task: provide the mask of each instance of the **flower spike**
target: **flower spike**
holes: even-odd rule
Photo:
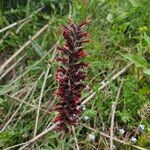
[[[62,33],[65,40],[65,43],[63,47],[57,45],[57,49],[61,51],[64,56],[56,58],[56,61],[61,62],[62,65],[57,69],[55,77],[58,83],[58,88],[56,94],[59,99],[59,102],[54,106],[54,110],[58,112],[58,114],[54,120],[55,123],[59,123],[57,130],[67,130],[70,124],[71,125],[77,125],[79,122],[79,116],[81,112],[81,106],[80,108],[81,102],[81,93],[85,85],[82,83],[86,76],[86,75],[85,71],[83,71],[85,67],[88,67],[88,64],[80,60],[81,58],[86,57],[86,53],[84,52],[83,45],[84,43],[88,43],[89,41],[90,40],[86,39],[89,35],[88,33],[83,31],[83,27],[91,21],[88,19],[82,22],[78,25],[75,25],[75,24],[72,19],[69,18],[69,26],[63,26],[63,31]]]

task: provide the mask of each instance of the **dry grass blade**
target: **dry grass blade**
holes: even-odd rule
[[[1,65],[0,70],[0,74],[1,74],[6,66],[15,58],[17,57],[15,56],[18,56],[31,42],[31,40],[28,41],[17,51],[9,58],[7,59],[9,60],[7,60]],[[31,39],[34,40],[38,37],[48,28],[49,24],[47,24],[43,27],[33,36],[32,37]]]
[[[115,149],[112,147],[114,147],[113,142],[113,136],[114,136],[113,132],[114,122],[116,109],[120,94],[123,82],[123,80],[121,80],[121,84],[120,85],[117,93],[116,100],[112,105],[111,119],[111,123],[110,132],[110,150],[111,150]]]
[[[35,109],[38,109],[38,106],[34,105],[31,104],[18,98],[11,96],[10,96],[6,94],[6,97],[10,98],[10,100],[14,100],[20,103],[26,104],[26,105]],[[40,108],[41,111],[47,114],[48,114],[52,113],[44,109]]]
[[[48,76],[50,68],[50,65],[48,65],[48,68],[46,74],[45,72],[45,77],[43,83],[43,84],[40,95],[38,106],[36,117],[36,120],[34,132],[34,138],[36,136],[38,124],[39,116],[41,104],[41,100],[42,100],[45,87]]]
[[[113,137],[113,140],[122,144],[127,145],[131,147],[135,148],[139,150],[149,150],[144,148],[143,148],[139,146],[133,145],[130,143],[124,141],[116,138],[117,137]],[[90,130],[93,130],[91,131],[97,132],[102,136],[110,139],[110,136],[104,133],[92,128],[87,126],[88,125],[82,124],[83,126]]]
[[[48,56],[50,52],[54,49],[55,52],[56,50],[56,46],[59,42],[58,40],[51,48],[45,56],[44,56],[39,60],[29,67],[30,68],[31,67],[35,67],[36,66],[41,62],[47,57],[47,54]],[[31,70],[29,69],[27,69],[24,73],[11,82],[10,85],[11,85],[19,80],[24,76]],[[52,57],[53,57],[53,56],[52,55]],[[51,61],[50,62],[51,64]]]
[[[0,76],[0,80],[2,80],[14,67],[27,55],[25,54],[21,57],[12,65]]]
[[[2,29],[0,29],[0,33],[1,33],[15,26],[28,20],[31,18],[32,18],[33,15],[36,14],[41,11],[44,7],[43,5],[41,8],[40,8],[32,14],[29,16],[25,18],[11,24]]]
[[[5,124],[1,130],[0,129],[0,133],[4,131],[5,129],[13,119],[16,115],[20,109],[23,103],[22,102],[19,106],[10,118]],[[25,101],[30,93],[33,87],[31,87],[27,93],[23,101]]]
[[[125,72],[133,63],[130,63],[126,66],[116,74],[108,81],[103,84],[103,85],[98,88],[98,91],[102,90],[102,89],[108,85],[109,83],[113,81]],[[84,105],[86,103],[96,95],[96,92],[93,92],[90,96],[83,101],[82,100],[82,105]]]
[[[21,143],[10,147],[3,150],[8,150],[21,146],[23,147],[19,148],[19,150],[21,150],[25,148],[26,147],[40,138],[43,137],[43,136],[56,128],[58,124],[53,124],[52,126],[47,129],[46,129],[42,132],[32,139],[24,143]],[[25,146],[22,146],[23,144]]]
[[[80,150],[79,147],[76,135],[75,131],[75,127],[73,126],[72,125],[72,129],[74,136],[76,145],[76,149],[79,150]]]
[[[30,141],[26,142],[26,144],[20,148],[18,149],[20,150],[24,149],[26,147],[30,144],[34,142],[45,135],[46,134],[53,130],[57,127],[58,124],[53,124],[50,128],[46,129],[42,132],[32,139]]]
[[[54,125],[46,129],[34,138],[27,142],[21,145],[25,145],[23,146],[18,150],[21,150],[28,146],[29,144],[35,141],[39,138],[51,131],[55,128],[56,128],[58,124],[54,124]],[[111,81],[114,80],[127,70],[132,64],[133,63],[129,64],[120,71],[115,75],[113,76]],[[99,89],[102,89],[110,83],[110,81],[106,82],[106,84],[101,86]],[[88,101],[86,100],[81,103],[84,104],[89,101],[89,100],[95,96],[95,95],[94,93],[93,97],[92,97],[89,99],[88,97]],[[7,150],[12,149],[10,148],[12,147],[5,149]],[[147,150],[145,149],[139,149],[142,150]],[[112,139],[117,140],[115,138]],[[109,136],[108,136],[109,138],[111,137]],[[119,141],[118,138],[117,141]],[[19,145],[15,146],[18,147],[18,146]],[[124,143],[123,140],[122,142]],[[106,135],[105,137],[107,137]]]
[[[32,20],[33,19],[30,19],[25,21],[17,28],[16,32],[18,35],[19,32],[23,27],[24,26]]]

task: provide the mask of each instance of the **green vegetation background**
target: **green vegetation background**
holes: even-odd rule
[[[109,134],[110,127],[111,107],[116,98],[116,94],[121,81],[123,80],[122,88],[116,111],[114,133],[117,138],[126,141],[131,142],[131,138],[135,136],[137,139],[136,145],[150,150],[150,63],[150,0],[56,0],[0,0],[0,29],[4,28],[9,25],[22,19],[27,18],[27,22],[19,24],[1,33],[0,34],[0,66],[9,58],[25,43],[30,40],[31,43],[18,55],[11,62],[0,75],[5,77],[0,81],[0,128],[3,128],[18,108],[17,114],[11,120],[4,130],[0,134],[0,149],[4,149],[13,145],[27,141],[33,138],[37,109],[22,103],[14,99],[24,100],[28,103],[37,106],[44,80],[44,74],[50,65],[49,75],[47,79],[40,108],[50,111],[50,114],[40,111],[37,134],[42,132],[54,117],[55,113],[51,111],[52,104],[58,100],[54,95],[57,85],[54,78],[55,70],[58,64],[52,59],[56,52],[55,47],[56,43],[62,44],[63,40],[61,34],[61,27],[68,23],[67,17],[71,16],[74,20],[77,23],[89,17],[92,19],[91,24],[86,28],[90,35],[92,42],[85,46],[88,56],[86,60],[90,65],[87,71],[88,76],[85,83],[88,84],[88,88],[84,90],[83,97],[87,97],[92,89],[97,95],[86,104],[86,108],[81,117],[81,125],[76,127],[76,135],[80,149],[104,149],[108,146],[109,140],[99,135],[100,130]],[[67,150],[75,149],[76,145],[74,141],[74,137],[70,134],[63,134],[62,138],[55,132],[51,132],[38,141],[33,148],[38,149],[62,149]],[[104,79],[108,80],[130,62],[134,63],[126,72],[108,85],[104,90],[98,91],[98,89],[101,85]],[[45,24],[49,24],[48,28],[35,40],[31,40],[31,37],[39,31]],[[131,147],[119,143],[115,143],[116,149],[131,149]],[[91,143],[88,139],[88,134],[94,134],[97,139]],[[5,75],[5,71],[15,63],[17,64]],[[145,125],[144,132],[138,129],[139,125]],[[125,129],[124,135],[119,135],[119,129]],[[89,116],[89,120],[85,121],[84,117]],[[34,13],[40,8],[43,8],[38,13]],[[95,131],[91,130],[88,127],[95,129]]]

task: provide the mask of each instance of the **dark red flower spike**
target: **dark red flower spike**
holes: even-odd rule
[[[54,120],[55,123],[59,123],[58,128],[56,129],[63,130],[67,130],[69,125],[74,125],[78,124],[79,120],[79,116],[81,112],[81,107],[79,107],[81,103],[81,93],[83,89],[86,86],[81,82],[85,79],[86,75],[86,74],[83,70],[84,68],[88,66],[88,64],[80,60],[81,58],[86,57],[86,53],[84,51],[83,47],[83,43],[88,43],[90,39],[86,39],[89,35],[88,33],[83,31],[84,26],[90,22],[90,20],[88,19],[82,22],[78,25],[74,24],[73,20],[69,19],[70,23],[68,27],[64,26],[63,28],[63,32],[62,33],[65,40],[65,43],[63,47],[57,46],[57,49],[61,51],[63,55],[65,56],[56,58],[56,61],[60,61],[63,65],[58,68],[56,72],[56,79],[58,83],[58,88],[56,94],[59,98],[60,101],[54,106],[54,110],[58,112],[58,114]]]

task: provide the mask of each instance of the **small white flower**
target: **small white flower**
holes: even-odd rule
[[[76,117],[76,114],[73,114],[74,117]]]
[[[84,116],[84,120],[86,121],[90,119],[89,116]]]
[[[139,128],[144,131],[145,127],[145,125],[141,125],[143,124],[139,125]]]
[[[119,132],[122,136],[125,132],[125,131],[122,127],[120,130],[119,128]]]
[[[102,81],[101,84],[102,86],[106,84],[105,81]]]
[[[88,140],[92,142],[96,142],[95,141],[96,138],[94,134],[89,134],[88,136]]]
[[[131,142],[136,143],[137,140],[138,139],[133,136],[131,139]]]

